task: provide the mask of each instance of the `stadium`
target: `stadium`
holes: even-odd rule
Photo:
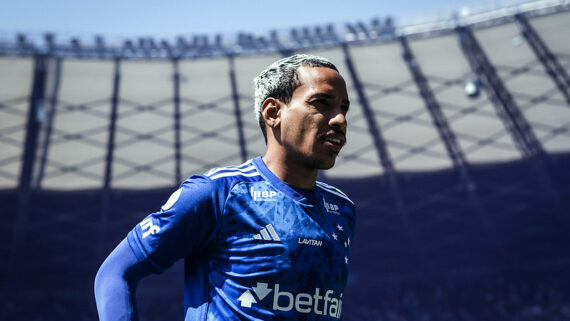
[[[288,32],[269,32],[263,35],[241,33],[229,42],[220,37],[195,36],[165,43],[144,37],[110,45],[100,36],[91,43],[61,42],[51,33],[40,41],[19,34],[0,43],[0,255],[1,320],[97,320],[92,280],[105,257],[143,217],[158,209],[187,176],[217,167],[241,163],[264,152],[265,143],[253,114],[252,79],[274,60],[296,53],[308,53],[330,58],[346,80],[351,103],[347,143],[333,169],[322,172],[318,180],[340,187],[357,205],[357,226],[342,314],[343,320],[570,320],[570,40],[570,1],[533,1],[416,25],[399,25],[388,19],[349,23],[342,28],[331,25],[293,28]],[[141,320],[179,320],[183,312],[182,262],[170,270],[142,281],[138,292]]]

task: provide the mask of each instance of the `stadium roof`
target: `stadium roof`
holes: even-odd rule
[[[49,50],[41,46],[15,54],[3,46],[0,62],[0,189],[15,189],[26,181],[34,188],[59,190],[112,188],[121,189],[144,189],[177,185],[184,177],[213,167],[239,163],[264,152],[264,142],[253,115],[252,78],[284,54],[303,52],[325,56],[335,63],[346,81],[353,106],[349,115],[348,143],[333,169],[324,173],[328,178],[363,177],[409,171],[427,171],[485,163],[499,162],[570,151],[570,116],[567,73],[570,68],[570,43],[566,41],[570,20],[568,2],[539,1],[516,9],[504,9],[431,25],[404,27],[378,39],[350,32],[339,41],[319,44],[302,42],[285,50],[254,49],[247,55],[222,54],[203,59],[182,59],[176,56],[145,56],[144,51],[140,56],[120,55],[101,60],[82,51]],[[473,98],[466,95],[465,85],[477,86],[481,93]],[[525,20],[533,32],[524,34]]]

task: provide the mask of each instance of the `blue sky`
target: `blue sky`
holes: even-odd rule
[[[297,0],[282,1],[226,0],[196,1],[156,0],[13,0],[0,0],[0,36],[6,38],[18,32],[40,35],[45,32],[54,32],[64,37],[101,34],[108,37],[152,36],[158,38],[173,38],[179,35],[227,33],[234,33],[238,31],[263,33],[273,28],[280,29],[299,26],[312,26],[331,22],[335,23],[354,22],[358,20],[368,21],[372,18],[392,15],[397,21],[448,17],[452,11],[465,7],[477,8],[494,6],[517,1],[445,0],[404,0],[398,1],[344,0],[319,1]]]

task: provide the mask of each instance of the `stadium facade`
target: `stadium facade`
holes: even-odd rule
[[[342,313],[345,320],[440,319],[452,310],[454,320],[480,319],[486,301],[480,298],[491,293],[499,303],[503,287],[523,292],[519,284],[549,288],[562,301],[554,308],[528,312],[552,319],[570,317],[570,278],[566,272],[570,267],[570,40],[570,4],[566,1],[538,1],[424,25],[394,27],[389,21],[349,27],[348,33],[336,34],[333,28],[301,30],[284,39],[273,33],[267,38],[242,35],[233,44],[199,38],[187,42],[155,44],[152,40],[128,41],[122,46],[106,46],[101,38],[94,45],[59,44],[50,36],[44,45],[32,44],[21,35],[16,41],[0,44],[0,185],[1,291],[3,320],[96,320],[92,287],[95,272],[105,256],[138,221],[159,207],[185,177],[214,167],[240,163],[264,152],[264,142],[253,114],[252,79],[263,68],[284,55],[301,52],[325,56],[334,62],[347,82],[352,107],[348,117],[348,142],[334,167],[319,178],[341,188],[358,204],[358,222],[352,255],[351,274]],[[145,280],[140,287],[140,306],[145,321],[182,318],[182,266],[178,264],[164,275]],[[490,319],[500,319],[500,308],[486,313]],[[470,297],[440,299],[471,291]]]

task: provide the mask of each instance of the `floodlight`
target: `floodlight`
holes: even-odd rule
[[[253,38],[251,34],[240,32],[238,35],[238,45],[242,47],[251,47],[253,42]]]
[[[310,38],[310,32],[308,27],[304,27],[302,28],[303,38],[308,39]]]
[[[200,44],[200,37],[198,35],[194,35],[193,37],[192,46],[194,47],[198,47]]]
[[[373,28],[374,29],[379,29],[381,28],[381,24],[380,19],[376,17],[371,20],[371,24]]]
[[[186,40],[183,36],[179,36],[178,38],[177,36],[177,47],[184,49],[188,47],[188,44]]]
[[[271,30],[270,33],[270,39],[272,43],[279,43],[278,32],[277,30]]]
[[[132,41],[128,39],[124,41],[123,45],[123,49],[129,50],[129,51],[133,52],[134,50],[134,46]]]
[[[465,83],[464,87],[464,91],[467,96],[473,99],[477,98],[479,96],[480,92],[480,82],[478,78],[472,78]]]
[[[95,43],[97,48],[104,48],[105,46],[104,38],[102,36],[98,35],[96,35],[95,38]]]
[[[263,47],[267,47],[268,45],[268,43],[264,36],[259,36],[256,40],[255,38],[255,43],[258,44],[259,44]]]
[[[221,34],[216,34],[215,37],[215,46],[219,48],[221,48],[223,45],[223,35]]]
[[[17,42],[20,47],[24,47],[25,46],[27,42],[27,38],[26,38],[25,34],[19,33],[17,35]]]
[[[323,34],[321,26],[316,26],[315,29],[315,35],[320,38],[321,38]]]
[[[81,44],[79,39],[77,38],[72,38],[70,41],[71,45],[74,49],[75,50],[80,50],[81,48]]]
[[[53,50],[55,47],[55,35],[52,33],[45,33],[44,36],[44,40],[49,50]]]
[[[298,30],[296,29],[291,29],[291,37],[293,40],[297,40],[299,39]]]

